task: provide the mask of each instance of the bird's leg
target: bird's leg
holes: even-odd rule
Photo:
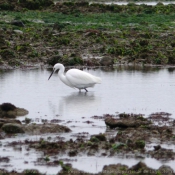
[[[83,88],[86,90],[87,93],[89,91],[85,88]]]
[[[79,89],[79,92],[81,92],[81,89]]]

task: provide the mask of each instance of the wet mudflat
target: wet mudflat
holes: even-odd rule
[[[0,89],[0,149],[1,153],[0,162],[1,173],[10,174],[34,174],[103,174],[174,174],[174,101],[175,97],[174,90],[174,68],[140,67],[120,66],[110,69],[113,64],[168,65],[174,65],[175,61],[174,42],[174,4],[166,2],[155,4],[151,2],[146,5],[130,3],[126,5],[89,4],[89,2],[61,2],[55,3],[50,0],[36,1],[2,0],[0,7],[2,11],[0,15],[1,28],[0,45]],[[44,68],[47,64],[51,65],[60,62],[67,66],[85,66],[84,70],[102,78],[103,83],[86,93],[80,93],[73,89],[66,87],[58,78],[56,74],[48,81],[48,77],[51,71]],[[106,66],[101,68],[92,69],[92,66]],[[8,71],[15,68],[21,69]],[[91,69],[86,69],[89,65]]]
[[[102,68],[83,70],[101,77],[103,81],[102,85],[97,85],[87,93],[83,92],[79,92],[66,86],[61,82],[55,73],[50,81],[47,80],[51,70],[49,69],[43,69],[3,71],[0,75],[1,80],[0,103],[9,102],[29,111],[27,115],[15,118],[2,118],[3,125],[1,129],[1,168],[10,171],[14,170],[19,173],[28,169],[36,169],[41,173],[52,174],[56,174],[60,171],[63,173],[80,170],[84,172],[97,173],[108,171],[112,173],[123,169],[125,172],[132,171],[145,171],[152,172],[156,170],[161,172],[166,171],[173,172],[174,154],[174,112],[173,100],[175,95],[173,90],[175,85],[174,80],[174,68],[170,68],[119,66],[111,70]],[[21,133],[8,133],[8,121],[13,122],[10,120],[18,120],[17,126],[24,131]],[[15,166],[19,164],[24,166]],[[164,167],[160,166],[167,165]]]

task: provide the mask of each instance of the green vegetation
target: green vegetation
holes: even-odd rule
[[[138,148],[144,148],[145,146],[145,141],[143,140],[137,140],[136,143],[135,143]]]
[[[24,0],[20,0],[14,6],[14,3],[10,4],[15,8],[6,7],[8,3],[2,9],[0,13],[0,22],[2,37],[0,37],[0,64],[7,62],[11,65],[19,66],[22,64],[20,60],[25,56],[25,61],[32,61],[32,62],[44,60],[44,62],[52,65],[59,61],[66,65],[99,65],[99,62],[95,60],[84,60],[81,56],[86,48],[91,55],[95,54],[100,56],[104,54],[113,58],[115,63],[120,63],[123,58],[130,62],[138,63],[139,62],[153,64],[175,64],[175,37],[174,33],[175,21],[175,5],[172,4],[166,5],[159,3],[155,6],[139,5],[132,3],[125,5],[116,5],[92,4],[90,5],[86,2],[70,2],[58,3],[54,6],[53,4],[50,6],[41,5],[38,10],[30,10],[34,7],[26,4],[30,1]],[[60,50],[67,50],[62,56],[59,55]],[[15,25],[12,21],[20,21],[22,24]],[[40,3],[46,3],[46,1],[41,1]],[[29,2],[34,3],[32,0]]]
[[[27,11],[23,12],[5,11],[0,13],[0,19],[1,26],[12,27],[10,23],[4,22],[7,20],[17,19],[22,21],[28,27],[38,27],[38,28],[42,27],[51,26],[55,23],[58,23],[62,25],[61,27],[68,31],[73,31],[89,29],[114,30],[118,29],[121,30],[134,27],[137,30],[143,30],[145,31],[150,29],[153,30],[165,30],[175,26],[174,20],[175,18],[175,12],[170,14],[155,13],[151,14],[143,13],[132,14],[128,13],[102,13],[84,14],[80,14],[77,19],[74,15],[68,14],[59,13],[51,12]],[[20,27],[13,26],[13,28],[18,28]]]
[[[113,150],[117,150],[123,148],[123,147],[127,147],[127,145],[123,143],[119,143],[117,144],[113,144],[112,147]]]
[[[50,159],[48,155],[43,159],[47,162],[51,160]]]

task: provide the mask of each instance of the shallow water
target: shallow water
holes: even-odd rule
[[[84,91],[80,92],[76,89],[71,88],[63,84],[59,79],[59,78],[56,72],[49,81],[48,80],[51,70],[42,69],[26,70],[15,70],[3,72],[0,73],[0,103],[7,102],[14,103],[16,106],[26,108],[29,112],[28,117],[30,118],[37,119],[36,122],[42,119],[51,119],[70,120],[74,121],[90,119],[91,116],[96,115],[102,115],[107,113],[114,114],[117,112],[124,112],[148,114],[161,111],[168,112],[175,115],[174,101],[175,97],[175,73],[174,68],[157,68],[155,67],[142,69],[134,67],[124,67],[120,66],[115,68],[114,70],[105,70],[101,69],[89,70],[85,69],[84,71],[86,71],[102,78],[102,84],[98,84],[93,88],[88,88],[89,92],[85,93]]]
[[[151,1],[153,2],[145,1],[142,1],[138,2],[133,2],[134,4],[141,5],[142,4],[154,6],[158,4],[160,2],[157,1]],[[116,2],[110,1],[112,2],[104,2],[104,4],[110,5],[111,4],[122,5],[126,5],[131,2]],[[175,2],[171,1],[170,2],[166,1],[167,2],[161,2],[162,4],[166,5],[171,4],[175,4]]]
[[[113,114],[125,112],[128,113],[140,113],[145,114],[145,117],[154,112],[166,112],[171,113],[173,118],[175,118],[175,110],[174,106],[175,96],[175,68],[155,68],[157,67],[146,68],[127,66],[119,66],[112,70],[98,69],[83,70],[102,78],[102,84],[99,84],[92,88],[86,94],[83,90],[80,94],[78,90],[70,88],[63,84],[59,79],[57,74],[54,74],[48,82],[48,78],[52,69],[14,70],[1,72],[0,73],[0,103],[9,102],[14,104],[18,107],[22,107],[29,110],[28,118],[32,118],[34,122],[39,123],[44,119],[58,119],[63,121],[61,123],[71,128],[73,132],[69,134],[52,134],[53,140],[59,135],[68,138],[75,133],[87,132],[90,134],[95,134],[106,132],[104,121],[91,118],[93,115]],[[14,140],[21,141],[26,139],[26,137],[31,140],[41,138],[38,136],[18,136],[15,138],[10,138],[5,140],[1,140],[2,146],[0,147],[0,151],[3,152],[3,156],[10,156],[10,166],[5,167],[10,170],[15,168],[16,163],[22,164],[26,159],[30,161],[24,166],[19,166],[16,170],[21,171],[27,167],[35,167],[34,159],[36,161],[37,157],[43,157],[43,154],[32,150],[31,149],[28,155],[25,146],[21,146],[22,151],[16,151],[10,147],[6,147],[5,144]],[[102,171],[103,165],[113,163],[122,163],[131,166],[137,163],[140,159],[127,158],[113,157],[115,158],[95,157],[74,157],[75,161],[71,162],[73,166],[82,170],[94,172]],[[157,168],[164,163],[148,157],[141,160],[152,167]],[[40,171],[50,173],[57,173],[59,169],[58,167],[52,167],[36,166]],[[170,161],[163,164],[173,165],[174,161]],[[85,167],[79,167],[80,163],[86,165]],[[0,168],[4,168],[4,164],[0,164]],[[22,121],[26,116],[20,118]],[[170,147],[174,149],[174,145]],[[94,123],[86,122],[90,121]],[[48,135],[42,137],[48,137]]]
[[[89,2],[89,4],[96,3],[107,4],[108,5],[112,4],[121,5],[126,5],[131,2],[127,2],[123,1],[124,2],[120,1],[103,1],[99,2],[91,1],[93,2]],[[138,2],[132,2],[138,5],[145,4],[146,5],[150,5],[154,6],[158,4],[160,2],[156,1],[150,1],[152,2],[148,1],[142,1]],[[163,2],[160,3],[163,3],[165,5],[171,4],[175,4],[175,2],[173,1],[167,1]],[[55,0],[54,2],[55,4],[60,1]]]

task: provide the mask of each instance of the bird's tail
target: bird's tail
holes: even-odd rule
[[[96,83],[101,84],[101,78],[97,77],[95,77],[96,81]]]

